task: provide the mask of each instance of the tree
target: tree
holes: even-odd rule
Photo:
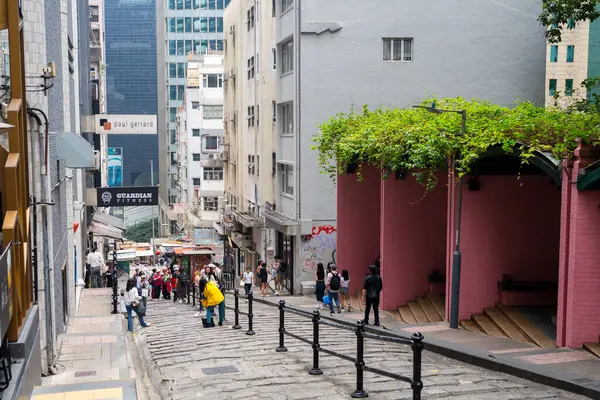
[[[542,13],[537,17],[541,24],[547,28],[546,34],[547,40],[551,43],[557,43],[561,41],[563,28],[568,28],[574,23],[588,20],[592,22],[600,16],[599,5],[600,7],[600,0],[543,0],[542,7]]]
[[[140,243],[147,243],[151,241],[152,235],[152,219],[149,219],[139,222],[125,230],[124,237],[129,240]],[[155,218],[155,228],[158,227],[158,218]]]

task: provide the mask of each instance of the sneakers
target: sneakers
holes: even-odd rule
[[[375,326],[380,326],[380,323],[379,322],[375,322],[374,325]]]
[[[182,304],[184,302],[181,300],[179,300],[179,304]]]
[[[194,314],[195,319],[196,318],[200,317],[201,313],[199,312],[198,312]]]
[[[151,326],[151,323],[147,322],[149,323],[147,323],[141,327],[145,328]]]
[[[337,310],[338,311],[336,312],[341,313],[341,309],[338,305]]]

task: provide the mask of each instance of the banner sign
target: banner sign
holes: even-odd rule
[[[97,188],[97,207],[114,207],[149,206],[158,205],[158,186],[152,187],[125,187]]]
[[[95,133],[100,134],[157,134],[157,115],[125,115],[113,114],[109,115],[105,114],[94,115],[95,121]]]
[[[122,173],[123,169],[123,154],[122,148],[108,148],[108,158],[107,162],[108,172],[108,187],[119,187],[123,185]]]

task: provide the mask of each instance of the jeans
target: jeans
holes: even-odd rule
[[[365,324],[368,324],[371,307],[373,307],[373,309],[375,320],[375,324],[379,324],[379,306],[380,300],[379,298],[373,299],[368,299],[367,297],[366,301],[365,316],[364,320]]]
[[[128,331],[133,332],[133,314],[132,316],[133,310],[133,306],[129,305],[126,305],[128,324]],[[143,327],[147,326],[142,316],[138,315],[139,320],[142,327]]]
[[[225,313],[225,303],[223,300],[222,302],[218,304],[219,322],[221,325],[224,321]],[[207,308],[207,313],[206,320],[207,318],[207,323],[210,324],[212,323],[212,315],[214,312],[215,306],[210,306],[208,307]]]
[[[100,272],[100,268],[99,266],[95,267],[93,265],[90,269],[91,277],[91,287],[94,288],[102,288],[103,286],[103,280]]]
[[[317,280],[316,283],[315,290],[316,298],[318,302],[322,302],[323,301],[323,297],[325,293],[325,284],[323,280]]]
[[[335,291],[337,292],[328,291],[328,293],[330,300],[329,309],[330,307],[330,313],[334,313],[334,304],[333,306],[334,301],[335,301],[338,312],[340,309],[339,292]]]
[[[244,286],[245,291],[245,295],[247,295],[251,292],[252,288],[252,284],[250,283],[245,283]]]

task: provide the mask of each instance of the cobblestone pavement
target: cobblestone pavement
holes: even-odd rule
[[[196,310],[189,306],[166,301],[150,302],[146,320],[153,323],[151,327],[138,331],[139,344],[146,351],[151,367],[150,375],[164,399],[329,399],[348,399],[355,388],[355,368],[352,363],[321,353],[320,364],[323,376],[308,375],[312,360],[312,351],[309,345],[286,337],[287,353],[275,353],[278,341],[278,309],[254,302],[254,336],[246,335],[247,317],[241,315],[242,330],[232,330],[233,312],[227,309],[228,323],[223,327],[203,329],[200,319],[192,317]],[[423,399],[435,399],[450,398],[454,400],[477,399],[584,399],[584,397],[506,375],[489,371],[424,351],[423,356]],[[379,342],[367,339],[365,343],[366,364],[408,376],[412,373],[412,352],[408,346]],[[365,372],[365,389],[372,399],[412,399],[412,393],[409,384]],[[354,332],[321,326],[321,346],[341,352],[351,357],[355,355],[356,339]],[[286,314],[286,330],[308,338],[312,338],[312,325],[308,318]],[[221,367],[220,374],[212,375],[202,368]],[[237,372],[225,371],[230,366],[236,367]],[[241,310],[246,311],[245,301],[241,299]]]

